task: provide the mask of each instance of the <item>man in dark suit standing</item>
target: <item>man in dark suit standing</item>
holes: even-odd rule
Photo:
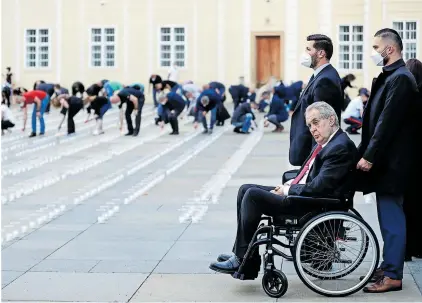
[[[308,156],[306,162],[295,179],[278,186],[264,186],[249,184],[242,185],[238,191],[237,206],[237,235],[233,250],[234,255],[220,255],[217,262],[211,264],[210,269],[220,272],[232,274],[237,270],[243,259],[263,214],[271,216],[305,213],[309,210],[300,203],[289,204],[285,196],[291,195],[313,197],[324,197],[343,198],[350,190],[350,171],[354,169],[357,161],[357,149],[346,133],[340,129],[337,114],[331,106],[324,102],[317,102],[310,105],[306,111],[306,125],[317,144]],[[260,260],[258,254],[254,258],[257,266],[252,265],[258,272]],[[258,273],[250,273],[254,275]]]
[[[365,193],[376,192],[378,217],[382,236],[384,243],[382,264],[373,277],[374,285],[364,288],[365,292],[376,293],[401,290],[402,286],[406,236],[406,222],[403,210],[403,195],[411,176],[411,169],[414,156],[413,140],[412,135],[416,126],[413,117],[417,100],[417,85],[414,77],[406,67],[402,57],[403,44],[399,34],[394,30],[386,28],[377,32],[374,37],[372,59],[377,66],[383,66],[383,71],[373,83],[370,96],[363,114],[362,139],[359,148],[360,160],[356,168],[362,172],[358,179],[363,182],[357,188]]]
[[[337,70],[329,63],[333,53],[333,45],[331,39],[324,35],[317,34],[308,36],[305,51],[301,59],[301,64],[307,67],[314,69],[314,72],[302,94],[297,102],[293,102],[291,109],[293,111],[290,132],[290,141],[289,160],[292,165],[297,166],[301,166],[309,154],[315,142],[312,138],[306,125],[304,116],[306,108],[311,104],[318,101],[325,101],[333,107],[340,121],[341,110],[343,105],[343,93],[341,89],[341,80]]]

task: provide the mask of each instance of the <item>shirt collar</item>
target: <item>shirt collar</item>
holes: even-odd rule
[[[322,145],[322,149],[323,148],[328,144],[338,131],[339,129],[339,128],[331,135],[326,143]]]
[[[400,59],[395,62],[387,66],[383,67],[383,71],[389,73],[387,72],[391,72],[403,66],[405,66],[405,63],[403,59]]]
[[[324,64],[319,67],[315,70],[313,74],[315,78],[326,66],[330,65],[330,63],[325,63],[327,64]]]

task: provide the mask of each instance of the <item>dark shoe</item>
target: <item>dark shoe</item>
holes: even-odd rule
[[[369,293],[383,293],[393,291],[401,291],[402,289],[402,280],[395,280],[385,276],[385,277],[380,278],[378,281],[371,285],[364,288],[362,292]]]
[[[234,128],[233,132],[237,133],[241,133],[241,129],[237,127],[235,128]]]
[[[240,133],[241,134],[250,134],[250,132],[248,131],[245,132],[241,130]]]
[[[39,136],[42,136],[46,133],[39,133]]]
[[[232,274],[236,272],[240,265],[242,261],[235,256],[231,256],[229,259],[223,262],[215,262],[211,263],[209,267],[210,269],[221,273]]]
[[[283,125],[282,127],[278,127],[271,132],[275,133],[279,133],[283,132],[284,128]]]
[[[156,117],[155,120],[155,125],[158,125],[159,121],[160,123],[160,118]]]
[[[134,137],[138,136],[139,132],[134,132],[133,135]]]
[[[367,281],[370,282],[374,283],[376,282],[384,276],[384,271],[380,268],[378,268],[374,273],[374,275]],[[365,277],[366,276],[361,276],[360,279],[361,282]]]
[[[202,130],[204,131],[201,133],[206,134],[208,133],[208,129],[204,129],[206,130]]]
[[[36,133],[32,132],[29,137],[30,138],[37,136],[36,135]]]
[[[407,262],[411,262],[412,260],[412,256],[408,255],[405,255],[404,261]]]
[[[133,132],[129,132],[124,135],[126,136],[133,136]]]
[[[217,262],[222,262],[227,261],[231,256],[232,258],[232,254],[220,254],[217,258]]]
[[[171,135],[179,135],[179,132],[178,131],[174,131],[169,134]]]
[[[211,129],[207,131],[209,132],[207,133],[212,134],[213,133],[213,129]]]

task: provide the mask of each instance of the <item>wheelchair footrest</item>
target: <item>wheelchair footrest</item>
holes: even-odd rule
[[[258,277],[258,273],[257,271],[256,275],[247,274],[236,272],[233,275],[232,274],[233,278],[241,280],[254,280]]]

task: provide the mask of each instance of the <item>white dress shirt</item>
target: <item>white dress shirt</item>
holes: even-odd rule
[[[305,174],[302,178],[298,183],[299,184],[306,184],[307,179],[310,171],[313,165],[315,158],[310,162],[309,167],[309,168]],[[286,196],[288,196],[288,191],[289,193],[290,186],[294,179],[292,179],[288,181],[283,185],[283,194]],[[322,145],[322,149],[326,146],[338,131],[338,128],[329,138],[327,142],[326,143]]]

